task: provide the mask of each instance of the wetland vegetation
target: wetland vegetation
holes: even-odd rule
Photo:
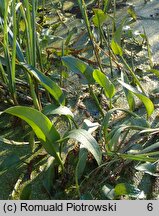
[[[158,199],[159,190],[158,185],[159,135],[159,126],[158,121],[159,113],[159,67],[153,42],[157,43],[156,37],[152,38],[147,32],[149,28],[154,28],[152,23],[158,22],[158,11],[159,4],[156,0],[148,1],[140,0],[136,1],[120,0],[36,0],[32,1],[24,0],[0,0],[0,184],[0,199],[113,199]],[[155,7],[152,12],[146,9]],[[148,26],[144,26],[145,19]]]

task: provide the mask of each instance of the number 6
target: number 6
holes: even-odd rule
[[[152,203],[148,203],[147,208],[148,211],[152,211],[153,209],[153,204]]]

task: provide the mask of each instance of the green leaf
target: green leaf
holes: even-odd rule
[[[69,56],[66,56],[62,57],[62,60],[65,66],[67,66],[68,69],[74,73],[80,75],[78,76],[83,77],[87,80],[84,80],[84,83],[87,84],[94,84],[93,73],[93,68],[89,66],[89,65],[82,61],[74,57]]]
[[[54,141],[59,139],[59,135],[55,128],[54,129],[54,136],[51,136],[50,133],[51,129],[52,131],[53,126],[50,120],[43,114],[37,110],[30,107],[20,106],[14,106],[16,107],[12,107],[5,110],[4,112],[7,113],[14,115],[26,121],[32,128],[39,139],[45,142],[48,137],[50,141],[51,139]]]
[[[104,7],[104,12],[108,12],[111,5],[111,0],[105,0],[103,1]]]
[[[0,56],[0,63],[5,66],[7,66],[7,59],[2,56]]]
[[[52,115],[50,114],[55,115],[64,115],[69,117],[69,116],[73,118],[74,118],[74,116],[70,109],[68,107],[64,106],[60,105],[62,106],[58,106],[54,104],[50,104],[46,106],[45,106],[42,112],[46,115]]]
[[[109,98],[112,98],[114,96],[115,92],[115,88],[114,86],[104,73],[103,73],[99,70],[94,70],[93,73],[93,77],[98,84],[102,87],[104,88],[105,95]]]
[[[154,73],[158,78],[159,76],[159,70],[155,69],[149,69],[151,70],[147,70],[147,72],[151,72]]]
[[[21,20],[19,24],[20,30],[20,31],[24,32],[26,28],[24,20]]]
[[[123,52],[121,46],[113,39],[112,38],[111,44],[111,48],[115,55],[117,55],[122,56],[123,54]]]
[[[49,195],[49,196],[53,198],[54,186],[54,185],[56,178],[56,173],[55,169],[57,168],[57,164],[54,158],[55,157],[49,157],[47,161],[47,165],[44,172],[45,172],[45,177],[43,181],[43,184],[46,190]]]
[[[101,129],[102,129],[104,133],[105,138],[106,140],[108,136],[108,132],[107,130],[109,126],[109,122],[112,114],[113,114],[113,112],[117,111],[121,111],[131,115],[135,117],[138,117],[138,115],[126,109],[119,108],[115,108],[110,110],[106,113],[106,114],[103,120]],[[109,149],[106,150],[109,151]]]
[[[134,117],[130,119],[131,125],[142,127],[149,128],[150,126],[148,122],[149,121],[145,121],[147,120],[141,117]]]
[[[124,130],[125,128],[126,130],[126,126],[124,125],[125,126],[120,126],[120,127],[116,129],[109,143],[109,150],[114,151],[115,151],[120,137],[122,133]]]
[[[23,188],[20,194],[20,200],[30,200],[31,198],[32,188],[32,184],[31,183],[27,183]]]
[[[55,82],[38,70],[32,66],[27,64],[23,62],[21,62],[20,65],[21,66],[28,72],[38,80],[36,81],[39,81],[42,86],[52,95],[59,104],[64,104],[65,102],[65,97],[61,89]]]
[[[23,53],[19,44],[17,40],[16,41],[16,52],[17,58],[19,61],[23,61],[24,63],[25,59]],[[13,41],[13,33],[9,27],[8,35],[9,37],[9,41],[12,47]]]
[[[158,159],[157,158],[151,157],[149,157],[149,154],[134,154],[136,155],[132,154],[120,154],[118,155],[124,159],[138,161],[150,162],[154,162]],[[153,156],[157,154],[156,152]]]
[[[135,167],[136,170],[144,172],[153,176],[159,176],[159,174],[156,174],[156,170],[157,172],[156,168],[156,164],[147,162],[148,163],[144,163],[136,166]]]
[[[150,114],[152,114],[154,110],[154,106],[151,100],[146,96],[141,93],[136,89],[130,85],[119,80],[118,81],[119,83],[130,91],[134,94],[142,101],[145,106],[147,113],[148,117],[152,115]]]
[[[128,18],[124,17],[119,26],[115,32],[112,39],[113,40],[117,43],[118,46],[121,46],[121,41],[123,29],[123,27],[125,23],[125,22],[127,19]],[[121,47],[120,48],[121,50]]]
[[[6,6],[6,1],[0,0],[0,18],[4,16],[4,14]]]
[[[113,36],[112,41],[111,39],[111,43],[110,45],[112,50],[115,55],[123,56],[123,51],[121,45],[122,30],[125,22],[126,20],[125,16],[124,18],[121,22],[119,26]]]
[[[7,158],[6,157],[0,165],[0,172],[2,172],[10,168],[15,165],[16,165],[20,162],[21,162],[19,157],[15,154],[11,154],[11,156],[10,154]]]
[[[86,119],[85,119],[82,126],[82,129],[87,130],[90,134],[96,130],[100,125],[98,122],[91,122],[90,120]]]
[[[154,134],[159,132],[159,128],[153,128],[155,129],[151,128],[150,129],[146,129],[140,132],[141,134],[144,133],[153,133]]]
[[[84,171],[86,165],[88,154],[88,150],[85,148],[83,144],[81,144],[80,147],[79,156],[79,160],[76,167],[76,178],[79,179],[80,179]],[[91,134],[93,132],[99,127],[99,123],[98,122],[94,123],[93,124],[90,120],[86,119],[85,119],[83,123],[82,128],[83,129],[87,131]]]
[[[144,126],[147,128],[147,123],[146,125],[142,125],[142,120],[145,120],[141,118],[140,117],[141,122],[135,121],[133,121],[130,119],[123,124],[115,126],[114,129],[113,128],[109,134],[106,138],[108,142],[108,146],[111,151],[115,151],[117,146],[119,142],[119,137],[120,139],[121,134],[123,134],[125,140],[128,135],[127,131],[128,133],[131,130],[143,130]],[[133,125],[132,122],[135,123],[135,122],[137,123]],[[144,123],[146,122],[144,121],[143,121]],[[131,124],[128,123],[130,122]],[[125,131],[125,136],[124,134]]]
[[[144,154],[150,152],[155,149],[158,149],[159,147],[159,142],[152,144],[149,146],[140,151],[141,154]],[[142,132],[142,131],[141,130],[141,132]]]
[[[108,15],[104,13],[101,9],[93,9],[93,10],[95,14],[96,15],[94,15],[92,20],[95,26],[98,27],[102,26],[106,20],[108,16]]]
[[[107,184],[102,187],[102,192],[106,198],[110,199],[111,200],[115,199],[114,188],[110,185]]]
[[[84,145],[81,145],[80,148],[79,154],[79,158],[76,168],[76,178],[79,179],[80,179],[83,174],[86,164],[88,155],[88,151],[87,149],[82,146]]]
[[[4,112],[10,114],[11,114],[20,118],[27,122],[32,128],[37,137],[42,141],[43,146],[48,153],[53,156],[59,161],[61,162],[61,160],[59,156],[59,145],[55,142],[60,139],[60,136],[56,129],[52,124],[50,120],[43,114],[37,110],[29,107],[21,106],[15,106],[17,107],[12,107],[5,110]]]
[[[124,92],[128,102],[130,110],[133,111],[135,107],[135,102],[134,97],[132,93],[132,92],[125,88],[123,88]],[[122,72],[121,73],[121,78],[123,82],[128,83],[129,83],[129,81],[127,75]]]
[[[136,21],[137,20],[137,16],[133,6],[129,6],[129,8],[127,10],[128,13],[133,19],[134,20]]]
[[[17,58],[19,61],[23,61],[24,63],[25,59],[23,53],[19,44],[17,40],[16,41],[16,54]],[[13,35],[14,35],[12,31],[9,27],[8,25],[8,36],[9,42],[11,45],[12,47],[13,43]],[[4,21],[0,16],[0,25],[3,25]],[[0,1],[0,15],[1,13],[1,8],[2,10],[1,4],[1,0]]]
[[[88,151],[92,153],[92,154],[96,160],[98,164],[99,165],[100,165],[102,157],[102,153],[98,144],[91,134],[87,131],[83,129],[76,129],[71,131],[70,131],[67,137],[70,138],[75,139],[83,145],[83,147],[85,147]]]
[[[126,183],[120,183],[116,185],[114,189],[114,191],[116,195],[116,196],[127,195],[128,195],[135,198],[139,196],[141,192],[140,190],[133,185]]]

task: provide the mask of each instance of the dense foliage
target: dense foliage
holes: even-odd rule
[[[158,81],[159,72],[153,62],[149,41],[145,30],[136,34],[133,29],[133,23],[137,22],[138,17],[133,6],[124,1],[113,0],[93,1],[56,1],[0,0],[0,97],[1,123],[0,143],[1,147],[0,176],[4,186],[7,176],[13,176],[10,180],[10,194],[5,193],[1,198],[18,199],[145,199],[158,196],[151,193],[157,173],[157,166],[159,151],[157,116],[156,111],[158,90],[147,87],[145,80]],[[145,68],[139,68],[140,60],[144,55],[145,61]],[[119,17],[118,10],[124,10],[125,14]],[[17,173],[14,175],[15,168]]]

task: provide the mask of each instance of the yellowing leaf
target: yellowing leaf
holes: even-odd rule
[[[123,52],[121,46],[119,46],[119,44],[113,39],[111,42],[111,48],[113,51],[115,55],[119,55],[122,56],[123,54]]]
[[[137,20],[137,16],[135,11],[133,7],[134,6],[130,6],[127,11],[128,13],[133,19],[134,20],[136,21]]]
[[[24,20],[21,20],[19,24],[20,28],[21,31],[24,32],[26,28]]]
[[[92,19],[95,26],[98,27],[104,24],[104,23],[107,18],[107,14],[106,14],[100,9],[95,9],[93,10],[95,14],[93,17],[93,19]]]
[[[140,190],[133,185],[126,183],[120,183],[116,185],[114,189],[115,194],[118,196],[124,195],[128,195],[133,197],[137,197],[141,192]]]

